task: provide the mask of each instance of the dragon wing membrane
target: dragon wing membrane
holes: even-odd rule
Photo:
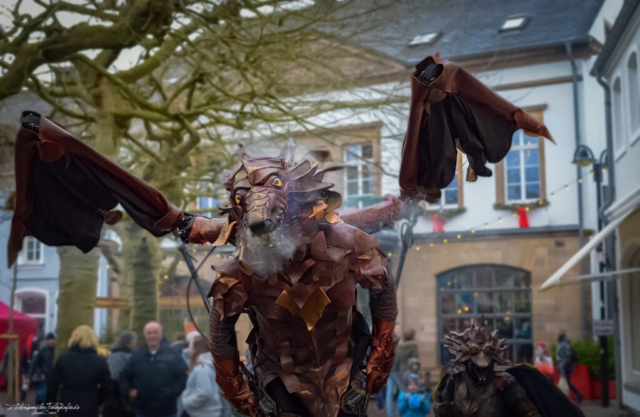
[[[546,126],[518,107],[503,99],[461,67],[441,60],[437,57],[428,57],[417,65],[411,81],[412,95],[408,125],[404,143],[399,179],[403,194],[410,197],[424,196],[429,203],[437,202],[443,189],[453,180],[456,170],[458,149],[466,154],[470,170],[466,178],[473,182],[477,176],[492,176],[491,171],[484,165],[488,162],[497,163],[505,157],[511,146],[513,133],[521,128],[552,140]]]
[[[98,243],[103,223],[116,223],[122,214],[113,210],[119,203],[136,223],[158,237],[170,232],[171,228],[182,212],[167,201],[161,193],[129,173],[76,138],[49,119],[40,118],[39,133],[21,126],[18,132],[15,148],[16,189],[15,198],[15,207],[8,247],[8,262],[10,266],[14,263],[21,248],[24,237],[30,235],[50,246],[73,245],[87,253]]]

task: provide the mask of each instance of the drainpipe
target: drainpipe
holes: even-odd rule
[[[578,93],[578,76],[577,65],[572,54],[572,45],[568,41],[565,45],[568,58],[571,64],[573,93],[574,123],[576,148],[581,145],[580,111]],[[578,209],[579,245],[581,249],[585,245],[584,226],[583,197],[583,191],[581,186],[577,186]],[[587,309],[586,300],[589,292],[587,283],[581,283],[581,294],[582,338],[586,341],[588,337],[587,320]],[[588,275],[586,260],[584,258],[580,263],[580,275]],[[576,163],[576,178],[581,178],[581,167]]]
[[[599,85],[604,89],[605,97],[605,124],[606,130],[607,168],[609,187],[608,197],[599,210],[598,215],[604,226],[609,222],[605,212],[613,203],[616,197],[615,178],[615,173],[612,118],[611,91],[609,85],[602,79],[602,74],[598,72],[596,79]],[[616,393],[618,400],[619,407],[623,409],[622,396],[622,378],[621,357],[620,324],[618,297],[618,280],[614,279],[607,283],[606,299],[607,305],[607,314],[614,322],[614,350],[616,385]],[[612,263],[611,267],[615,270],[617,265],[617,260],[615,252],[615,235],[606,238],[605,252]]]

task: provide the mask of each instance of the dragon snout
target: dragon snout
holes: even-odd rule
[[[265,234],[269,233],[276,229],[276,223],[268,219],[263,220],[265,221],[254,222],[248,225],[249,228],[252,234],[256,236],[261,236]]]

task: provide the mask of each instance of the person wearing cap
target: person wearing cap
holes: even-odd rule
[[[28,374],[26,384],[32,383],[36,391],[36,405],[39,405],[45,402],[47,393],[47,384],[53,371],[55,356],[56,337],[54,333],[50,332],[45,335],[45,345],[37,353],[31,363]]]
[[[406,390],[401,392],[398,398],[398,414],[402,417],[423,417],[429,414],[431,407],[429,394],[425,392],[421,389],[421,378],[419,374],[411,372],[405,376],[403,383],[407,386]]]

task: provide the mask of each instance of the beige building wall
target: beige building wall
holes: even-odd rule
[[[620,319],[622,374],[625,404],[639,411],[640,399],[640,273],[625,274],[621,278],[619,284],[620,288],[619,295],[621,315]],[[619,225],[618,232],[620,252],[619,257],[620,261],[619,270],[640,268],[640,208],[636,208],[632,214]]]
[[[349,145],[369,144],[373,145],[374,185],[374,195],[380,196],[382,175],[379,166],[381,158],[381,134],[382,122],[342,127],[340,129],[320,130],[308,134],[292,137],[299,149],[298,158],[308,158],[319,164],[320,169],[344,164],[345,147]],[[343,169],[326,174],[325,180],[335,184],[334,190],[343,194],[345,173]],[[324,155],[324,161],[320,161],[315,158],[319,155]]]
[[[399,310],[399,321],[403,330],[414,328],[417,332],[417,338],[420,348],[420,357],[423,367],[430,369],[440,368],[439,357],[436,274],[455,268],[475,264],[500,264],[524,269],[531,272],[533,344],[541,340],[554,343],[560,330],[565,330],[573,341],[581,338],[582,323],[580,289],[576,285],[555,287],[543,293],[538,291],[541,284],[570,258],[579,248],[577,233],[523,233],[518,235],[482,237],[451,241],[447,244],[436,242],[432,248],[428,242],[416,241],[407,258],[398,294]],[[580,270],[576,267],[567,275],[578,275]]]

